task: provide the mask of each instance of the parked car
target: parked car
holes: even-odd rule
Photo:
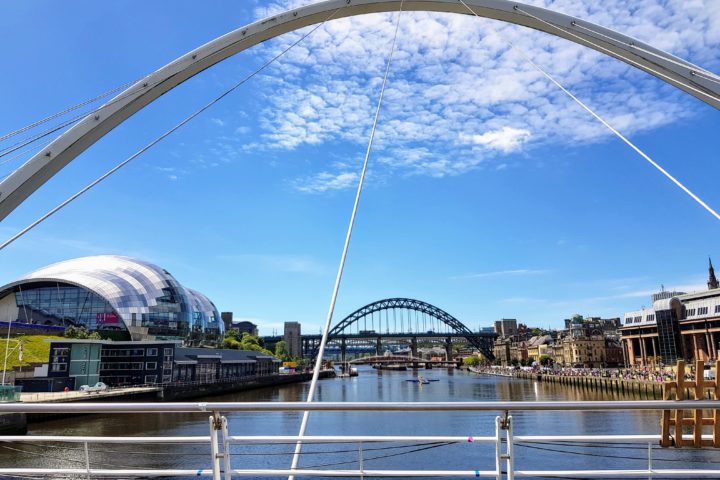
[[[83,392],[90,393],[94,392],[99,393],[99,392],[107,390],[107,385],[102,382],[98,382],[92,386],[86,385],[82,385],[79,390]]]

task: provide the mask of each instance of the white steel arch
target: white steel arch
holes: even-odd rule
[[[328,0],[281,13],[247,25],[217,38],[183,55],[139,81],[61,135],[0,183],[0,222],[30,195],[77,156],[118,125],[165,93],[202,71],[231,56],[269,39],[325,20],[332,14],[333,19],[372,13],[399,11],[401,0]],[[693,64],[630,37],[582,20],[549,10],[506,0],[463,0],[479,16],[532,28],[566,39],[616,58],[644,71],[694,96],[713,107],[720,109],[720,78]],[[427,11],[473,15],[460,0],[403,0],[402,5],[403,11]]]

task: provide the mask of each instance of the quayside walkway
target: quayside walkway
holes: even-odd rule
[[[95,413],[107,416],[143,413],[161,415],[198,414],[207,418],[207,434],[191,436],[4,436],[0,437],[5,447],[49,444],[56,449],[62,444],[84,452],[82,465],[66,468],[41,466],[30,468],[0,467],[0,476],[55,478],[70,476],[89,478],[141,477],[146,478],[173,477],[204,477],[214,479],[280,477],[294,476],[303,478],[332,477],[364,478],[369,477],[494,478],[500,480],[524,477],[605,478],[720,478],[720,464],[702,461],[700,468],[691,468],[698,463],[679,461],[671,469],[659,467],[657,455],[661,438],[658,424],[658,434],[634,434],[629,424],[627,434],[617,435],[592,434],[568,435],[538,431],[531,435],[516,435],[513,429],[513,415],[540,415],[554,411],[572,418],[593,412],[642,411],[720,411],[720,401],[691,401],[476,402],[315,402],[169,403],[64,403],[0,404],[0,413]],[[242,416],[263,413],[297,413],[306,411],[316,415],[344,413],[377,415],[378,422],[387,412],[395,416],[418,414],[442,418],[443,414],[463,412],[476,417],[478,421],[463,427],[471,429],[452,435],[411,435],[406,431],[382,435],[349,435],[344,432],[342,422],[337,422],[337,431],[314,435],[242,435]],[[620,448],[633,448],[647,454],[645,468],[624,469],[602,455],[590,456],[576,468],[557,469],[552,462],[537,461],[534,469],[516,469],[516,446],[533,445],[542,450],[544,443],[550,448],[602,445],[616,445]],[[466,446],[472,468],[442,469],[393,468],[394,462],[382,468],[369,468],[364,464],[371,459],[367,452],[395,448],[397,444],[422,445],[444,445],[457,444]],[[194,445],[193,468],[103,468],[92,464],[89,453],[101,446],[117,449],[124,444],[140,450],[150,445],[163,444],[175,450],[180,445]],[[278,461],[286,467],[249,469],[243,467],[246,463],[237,451],[236,446],[262,446],[291,445],[300,450],[321,444],[327,449],[339,448],[358,453],[353,461],[320,466],[289,468],[292,455],[288,453]],[[702,433],[703,444],[720,447],[720,427],[712,425],[710,431]],[[683,451],[672,438],[673,448],[662,449],[665,461]],[[229,427],[228,414],[232,414],[234,431]],[[412,422],[407,422],[405,429],[412,431]],[[122,458],[127,466],[133,458]]]

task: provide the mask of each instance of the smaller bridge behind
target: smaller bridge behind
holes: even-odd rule
[[[442,367],[447,366],[456,367],[460,362],[451,360],[437,360],[433,361],[416,357],[400,355],[377,355],[375,356],[371,356],[358,358],[345,363],[352,365],[403,365],[416,367],[419,366],[425,366],[425,368],[431,368],[434,366]]]

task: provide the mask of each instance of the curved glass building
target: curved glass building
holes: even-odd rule
[[[52,326],[84,326],[90,331],[111,331],[126,332],[132,340],[180,340],[189,345],[212,344],[221,341],[224,333],[224,325],[214,304],[203,294],[183,286],[167,271],[156,265],[129,257],[104,255],[73,259],[53,264],[30,273],[0,288],[0,320]]]

